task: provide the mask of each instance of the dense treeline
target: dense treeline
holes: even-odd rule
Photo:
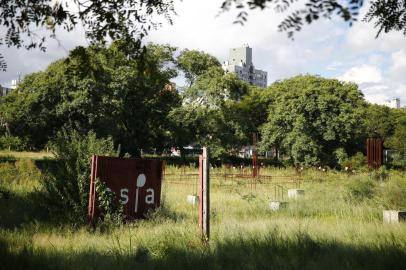
[[[13,93],[0,99],[1,132],[0,143],[3,148],[42,150],[62,130],[74,130],[80,134],[85,135],[92,131],[100,138],[111,137],[121,155],[128,153],[133,156],[139,156],[142,151],[161,153],[175,146],[182,151],[184,146],[191,145],[197,146],[206,145],[212,148],[215,156],[235,155],[243,146],[251,144],[253,132],[259,134],[259,145],[262,153],[271,150],[274,157],[282,157],[293,164],[302,166],[321,165],[337,166],[358,152],[365,152],[365,140],[368,136],[385,138],[385,145],[397,151],[393,155],[395,165],[404,166],[406,158],[406,111],[367,103],[357,85],[310,75],[302,75],[274,83],[266,89],[254,87],[238,79],[236,75],[224,72],[218,60],[209,54],[194,50],[180,51],[173,47],[149,44],[142,53],[135,54],[124,42],[114,42],[109,48],[94,46],[87,48],[79,47],[73,50],[67,58],[54,62],[44,71],[28,75]],[[180,73],[187,79],[188,87],[179,92],[169,83]]]

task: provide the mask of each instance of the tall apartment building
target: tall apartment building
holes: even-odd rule
[[[229,54],[229,60],[224,62],[222,66],[226,72],[231,72],[235,73],[240,79],[245,81],[253,85],[261,87],[267,87],[267,72],[261,70],[255,69],[254,65],[252,61],[252,49],[246,43],[243,47],[230,49]]]

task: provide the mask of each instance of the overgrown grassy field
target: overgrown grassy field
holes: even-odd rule
[[[53,157],[51,152],[20,152],[16,151],[0,150],[0,157],[9,157],[19,159],[21,158],[26,159],[38,159],[51,158]]]
[[[387,177],[367,172],[349,176],[335,171],[324,172],[312,170],[303,171],[301,187],[306,191],[305,197],[295,200],[289,200],[289,208],[273,213],[269,208],[269,201],[274,195],[274,185],[268,181],[251,185],[248,180],[226,181],[221,177],[212,177],[211,192],[211,237],[209,243],[202,243],[198,234],[197,222],[198,218],[197,207],[187,204],[186,196],[196,192],[195,179],[191,177],[176,181],[168,176],[164,181],[162,193],[162,208],[150,214],[150,218],[116,227],[105,225],[93,230],[85,226],[77,226],[54,221],[50,218],[45,207],[41,206],[41,175],[32,161],[22,159],[13,164],[0,163],[0,269],[406,269],[406,224],[382,224],[382,209],[406,209],[406,173],[390,171]],[[272,175],[295,175],[294,170],[268,168],[261,173]],[[178,173],[183,169],[167,168],[168,173]],[[279,183],[287,189],[294,184]],[[221,171],[214,169],[213,174]],[[184,171],[193,170],[187,167]]]

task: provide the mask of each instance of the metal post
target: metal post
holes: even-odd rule
[[[258,161],[256,145],[257,143],[257,138],[256,133],[253,133],[253,143],[252,168],[253,169],[252,173],[254,185],[255,190],[256,188],[256,184],[259,170],[258,169]]]
[[[205,146],[203,149],[203,155],[199,157],[199,174],[200,178],[199,203],[199,227],[201,231],[202,239],[205,241],[209,240],[210,232],[210,198],[209,193],[210,195],[210,174],[209,151]]]
[[[257,158],[256,141],[256,135],[257,134],[253,133],[253,142],[252,159],[252,174],[253,178],[257,177],[258,175],[258,169]]]

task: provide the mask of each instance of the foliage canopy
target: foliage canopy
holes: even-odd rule
[[[280,150],[288,154],[293,162],[298,165],[306,165],[333,164],[337,162],[334,158],[334,152],[341,147],[349,154],[354,154],[354,151],[361,142],[362,129],[360,123],[362,108],[366,105],[362,94],[355,84],[342,83],[336,80],[326,79],[316,76],[305,75],[294,77],[290,79],[274,83],[269,89],[275,96],[274,102],[270,104],[268,119],[261,129],[262,136],[261,145],[262,150],[273,148]]]
[[[235,23],[243,24],[247,21],[248,15],[247,9],[259,9],[263,10],[267,8],[271,8],[277,12],[282,13],[292,9],[296,2],[303,2],[302,7],[296,8],[287,15],[278,26],[279,31],[287,32],[289,37],[293,37],[294,33],[301,30],[304,24],[310,24],[315,22],[322,18],[330,18],[334,16],[339,16],[343,21],[348,22],[350,26],[356,21],[360,10],[364,3],[364,0],[346,0],[342,1],[336,0],[307,0],[303,1],[293,0],[288,1],[284,0],[224,0],[222,4],[222,10],[227,11],[233,8],[236,8],[241,10],[237,16]],[[403,0],[373,0],[363,20],[369,22],[373,22],[378,31],[376,37],[378,37],[382,31],[386,33],[392,31],[400,31],[406,36],[406,2]]]
[[[111,136],[116,144],[121,144],[123,153],[128,152],[134,155],[139,155],[140,149],[149,149],[153,147],[164,148],[166,141],[166,116],[173,106],[179,103],[179,97],[176,91],[165,90],[165,86],[172,77],[176,76],[176,70],[167,67],[167,63],[172,61],[173,47],[151,45],[146,48],[143,54],[136,58],[129,58],[125,42],[120,42],[115,43],[108,48],[94,46],[87,48],[79,47],[72,51],[69,57],[51,64],[45,71],[32,74],[26,77],[16,91],[2,99],[0,103],[2,121],[7,124],[12,135],[28,138],[31,147],[40,149],[62,128],[77,130],[81,134],[86,134],[91,130],[95,131],[98,136],[103,137]]]
[[[4,36],[0,36],[0,45],[21,47],[46,49],[45,42],[47,36],[55,38],[58,30],[71,31],[80,23],[84,28],[86,37],[90,40],[91,44],[98,43],[104,43],[110,40],[124,40],[133,47],[140,48],[141,40],[152,29],[162,25],[162,20],[172,24],[171,16],[175,14],[174,5],[175,0],[111,0],[107,1],[91,0],[62,0],[58,1],[46,0],[29,1],[9,0],[0,0],[0,25],[6,29]],[[351,25],[356,20],[360,9],[363,5],[364,0],[304,0],[304,7],[295,10],[285,17],[278,27],[280,31],[286,31],[291,38],[296,31],[300,31],[305,23],[310,24],[322,18],[340,17]],[[406,2],[402,0],[373,0],[364,20],[373,23],[378,30],[377,37],[381,32],[400,31],[406,34]],[[264,9],[269,7],[278,12],[287,12],[295,0],[288,1],[282,0],[223,0],[220,10],[225,11],[235,8],[240,10],[235,22],[243,24],[247,20],[248,14],[247,9]],[[0,53],[0,70],[6,70],[7,66],[5,59]],[[38,33],[38,29],[47,31]]]

